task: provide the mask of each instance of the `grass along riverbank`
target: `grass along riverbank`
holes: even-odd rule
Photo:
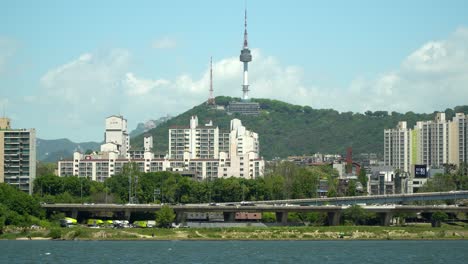
[[[264,228],[252,227],[230,228],[209,228],[165,229],[154,228],[141,229],[137,228],[127,229],[109,229],[107,228],[95,229],[85,227],[59,228],[36,230],[29,230],[11,231],[0,235],[0,239],[34,240],[45,239],[82,240],[336,240],[368,240],[414,240],[453,239],[468,239],[468,226],[464,225],[444,225],[439,228],[433,228],[428,224],[417,224],[419,225],[397,226],[392,227],[372,226],[355,226],[293,227],[276,227]]]

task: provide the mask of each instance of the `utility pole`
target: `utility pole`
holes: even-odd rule
[[[108,201],[107,199],[108,195],[107,197],[108,193],[107,195],[108,189],[107,188],[107,184],[105,184],[105,201],[106,205]]]
[[[81,203],[83,203],[83,182],[81,177],[80,179],[80,189]]]
[[[245,196],[244,189],[245,185],[244,184],[240,185],[242,186],[242,201],[245,201]]]
[[[132,183],[131,174],[129,174],[129,204],[133,203],[132,202]]]
[[[161,175],[161,204],[163,204],[163,196],[164,198],[163,193],[163,179]]]
[[[138,203],[137,194],[138,179],[138,175],[139,174],[135,175],[134,179],[133,194],[133,203]]]
[[[155,204],[156,202],[156,197],[159,197],[161,194],[161,188],[156,188],[154,189],[153,198]],[[161,200],[160,202],[162,202]]]

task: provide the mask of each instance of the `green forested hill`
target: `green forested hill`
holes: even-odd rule
[[[200,125],[211,121],[222,130],[228,130],[230,120],[238,117],[246,128],[259,134],[261,154],[264,158],[269,159],[294,155],[312,154],[317,152],[345,154],[347,147],[353,147],[353,154],[366,153],[376,153],[382,156],[383,148],[383,129],[395,127],[398,121],[407,121],[410,128],[419,120],[432,120],[435,113],[427,114],[419,114],[411,112],[403,113],[381,111],[361,113],[345,112],[340,113],[331,109],[314,109],[308,106],[294,105],[275,100],[263,99],[254,99],[254,101],[259,102],[262,110],[260,115],[255,117],[236,115],[229,115],[224,111],[211,109],[203,103],[164,123],[149,132],[153,137],[155,152],[164,153],[168,152],[168,128],[174,125],[188,126],[191,115],[197,115]],[[452,109],[446,109],[447,118],[451,119],[455,112],[461,112],[468,113],[468,106],[459,106]],[[131,139],[131,143],[134,148],[141,148],[143,143],[143,135]],[[225,105],[236,98],[224,97],[217,97],[216,102],[221,105]]]

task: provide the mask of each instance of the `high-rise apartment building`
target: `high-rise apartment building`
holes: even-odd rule
[[[412,163],[415,164],[424,164],[430,167],[439,167],[449,162],[449,123],[445,117],[445,113],[437,113],[433,121],[421,121],[417,122],[413,130],[412,138],[416,141],[411,144],[415,151],[414,153]]]
[[[424,165],[430,168],[439,168],[446,164],[453,164],[457,166],[468,161],[468,115],[461,113],[456,113],[451,121],[446,120],[445,113],[437,113],[433,121],[418,121],[413,129],[408,129],[405,121],[399,123],[395,129],[384,129],[384,164],[403,171],[412,173],[411,168],[415,165]]]
[[[468,115],[461,113],[456,113],[455,117],[449,123],[449,163],[458,166],[463,163],[467,164],[468,160]]]
[[[410,148],[411,144],[410,139],[410,129],[407,128],[407,122],[403,121],[398,123],[397,127],[393,129],[384,129],[384,166],[391,166],[395,169],[398,169],[405,172],[410,172]]]
[[[121,157],[128,157],[128,151],[130,148],[130,141],[128,132],[127,127],[127,120],[120,116],[113,115],[105,119],[105,128],[104,143],[101,147],[101,151],[117,151]]]
[[[203,126],[198,125],[198,116],[192,116],[190,120],[190,125],[185,127],[183,126],[173,127],[169,129],[169,158],[178,159],[217,159],[219,156],[219,131],[218,127],[214,127],[211,122]]]
[[[0,181],[17,187],[21,190],[32,194],[33,188],[33,184],[36,174],[36,144],[35,129],[12,129],[10,123],[10,119],[6,118],[0,118]]]

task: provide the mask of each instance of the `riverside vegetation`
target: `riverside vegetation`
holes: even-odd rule
[[[429,224],[421,224],[423,225],[388,227],[366,226],[337,226],[325,227],[321,226],[281,227],[271,227],[267,228],[253,227],[231,228],[185,228],[173,229],[155,228],[139,229],[135,228],[131,229],[111,229],[107,228],[93,229],[83,227],[63,228],[21,229],[9,230],[0,236],[3,239],[34,239],[87,240],[335,240],[339,239],[352,240],[366,240],[370,239],[381,240],[401,240],[408,239],[412,240],[455,239],[464,239],[468,238],[468,228],[461,226],[454,226],[444,225],[439,228],[431,228]]]

